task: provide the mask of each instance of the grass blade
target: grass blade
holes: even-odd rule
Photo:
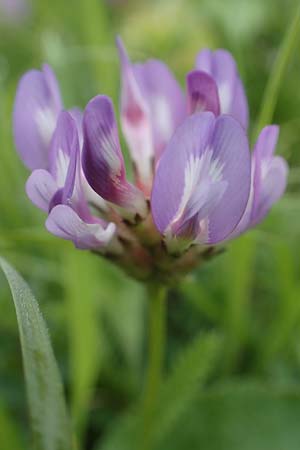
[[[0,258],[0,265],[9,283],[16,311],[19,329],[30,412],[36,448],[40,450],[71,450],[71,435],[64,397],[62,384],[45,323],[40,312],[37,302],[28,286],[18,273],[2,258]]]

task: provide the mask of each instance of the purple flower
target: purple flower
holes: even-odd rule
[[[31,170],[39,168],[47,168],[48,164],[48,154],[50,142],[55,128],[59,112],[62,110],[62,102],[58,84],[55,76],[52,70],[48,65],[44,65],[42,71],[32,70],[26,73],[20,80],[16,95],[14,111],[14,135],[16,147],[24,164]]]
[[[240,79],[235,62],[232,56],[228,51],[221,49],[216,50],[214,52],[208,49],[204,49],[197,55],[196,62],[196,69],[204,72],[210,75],[217,85],[220,104],[220,110],[221,114],[229,114],[239,121],[246,130],[248,126],[248,105],[247,100],[241,79]]]
[[[88,104],[84,112],[83,125],[84,145],[83,143],[83,167],[87,180],[92,188],[104,199],[122,208],[123,216],[130,219],[136,215],[143,217],[146,215],[146,201],[143,193],[132,184],[127,181],[126,177],[124,161],[120,146],[115,116],[112,103],[108,97],[102,96],[98,96],[91,100]]]
[[[12,24],[18,24],[23,21],[29,16],[31,8],[27,0],[0,0],[0,22],[6,22]]]
[[[144,63],[132,64],[128,57],[122,41],[118,37],[117,42],[121,64],[121,119],[122,127],[137,173],[137,182],[145,192],[149,193],[153,177],[153,164],[158,161],[175,130],[182,123],[186,116],[197,111],[212,111],[215,115],[224,114],[230,114],[235,118],[246,128],[248,124],[248,106],[243,86],[238,74],[235,62],[230,54],[224,50],[218,50],[214,52],[205,49],[198,54],[196,65],[196,69],[187,75],[187,91],[186,100],[178,83],[165,64],[157,60],[149,60]]]
[[[253,227],[262,221],[269,211],[273,204],[277,202],[284,193],[286,186],[288,171],[288,167],[286,162],[281,156],[274,156],[274,153],[278,138],[279,132],[279,127],[274,125],[264,127],[258,138],[252,154],[251,165],[251,187],[247,205],[241,220],[236,228],[229,237],[233,238]]]
[[[24,163],[33,171],[26,184],[26,191],[32,202],[47,213],[46,227],[53,234],[72,241],[77,247],[118,254],[117,262],[127,270],[148,277],[161,271],[171,272],[175,260],[167,254],[177,254],[180,259],[187,252],[195,263],[203,248],[226,242],[258,224],[284,192],[288,168],[283,158],[274,155],[279,129],[273,125],[263,128],[251,155],[247,136],[248,108],[245,93],[232,56],[224,50],[203,50],[197,57],[196,68],[187,74],[185,95],[167,67],[161,61],[151,60],[141,64],[131,64],[120,38],[117,42],[121,64],[121,126],[129,148],[135,171],[135,183],[127,178],[113,103],[108,97],[101,95],[95,97],[87,105],[83,113],[77,109],[64,112],[56,79],[49,66],[44,66],[43,71],[31,71],[22,78],[17,93],[14,114],[14,133],[17,148]]]
[[[121,96],[121,119],[122,127],[137,173],[138,182],[149,191],[152,183],[154,161],[158,160],[174,131],[184,118],[186,113],[185,99],[180,87],[173,75],[165,64],[157,60],[149,60],[143,64],[133,64],[129,61],[126,51],[119,37],[117,43],[121,64],[121,81],[122,85]]]
[[[241,218],[246,206],[249,195],[251,170],[248,142],[244,129],[231,117],[226,115],[216,118],[211,112],[200,112],[192,115],[179,127],[170,141],[160,161],[154,180],[151,202],[154,222],[161,233],[166,236],[169,247],[175,249],[192,243],[207,244],[213,245],[223,241],[234,230]]]
[[[17,92],[14,111],[14,132],[16,145],[23,162],[33,171],[26,184],[26,191],[28,196],[35,205],[49,214],[46,224],[49,231],[56,235],[73,242],[79,248],[116,251],[119,247],[114,238],[116,226],[92,215],[89,210],[88,201],[92,200],[98,207],[103,205],[103,200],[92,191],[84,178],[81,166],[81,151],[82,135],[81,124],[82,120],[80,111],[76,109],[69,112],[63,111],[58,84],[53,72],[48,66],[44,66],[43,71],[30,71],[21,79]]]

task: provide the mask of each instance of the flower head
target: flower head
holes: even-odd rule
[[[237,236],[259,223],[284,192],[287,178],[287,165],[283,158],[274,155],[279,129],[273,125],[263,128],[251,155],[247,136],[248,107],[244,89],[232,56],[224,50],[202,50],[197,57],[196,68],[187,74],[185,94],[166,65],[156,59],[136,64],[131,63],[123,44],[118,37],[117,44],[120,58],[121,74],[121,125],[134,165],[135,181],[131,181],[127,178],[113,103],[104,95],[95,96],[87,105],[83,113],[77,109],[64,111],[57,81],[52,70],[46,65],[42,71],[30,71],[21,79],[17,92],[14,113],[14,131],[16,146],[22,160],[32,172],[26,184],[27,194],[35,205],[47,212],[46,228],[53,234],[73,242],[78,248],[91,249],[110,256],[127,271],[139,278],[158,277],[165,280],[188,270],[204,258],[208,250]]]

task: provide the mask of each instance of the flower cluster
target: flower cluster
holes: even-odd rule
[[[100,252],[113,259],[137,277],[170,276],[176,271],[186,271],[220,244],[232,239],[259,223],[286,189],[287,165],[283,158],[274,155],[279,129],[274,125],[264,127],[251,154],[247,137],[248,117],[248,105],[243,86],[232,55],[224,50],[201,50],[196,59],[196,68],[187,74],[185,94],[166,65],[158,60],[149,60],[144,63],[132,64],[121,41],[117,39],[121,70],[121,92],[120,111],[122,131],[128,145],[134,168],[134,183],[127,179],[112,100],[103,95],[96,96],[88,103],[83,113],[78,109],[64,110],[56,77],[50,67],[45,65],[41,71],[31,70],[22,77],[17,91],[14,112],[14,132],[16,147],[24,163],[32,172],[26,184],[26,190],[31,202],[48,213],[46,228],[58,237],[73,241],[76,247]]]

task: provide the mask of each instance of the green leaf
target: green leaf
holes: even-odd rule
[[[220,337],[213,333],[206,334],[200,333],[180,354],[175,362],[171,373],[163,385],[160,396],[159,403],[155,417],[153,427],[153,431],[154,441],[159,441],[168,433],[173,430],[174,426],[187,409],[197,393],[199,392],[208,379],[215,366],[220,349],[221,341]]]
[[[100,336],[100,327],[98,309],[100,287],[96,281],[99,277],[97,261],[94,255],[84,252],[74,252],[72,248],[64,253],[64,269],[63,273],[68,315],[68,322],[70,346],[70,371],[72,391],[72,412],[78,435],[82,436],[84,433],[90,402],[98,375],[103,353]]]
[[[235,381],[229,385],[211,389],[205,394],[197,395],[189,409],[179,423],[173,433],[168,435],[155,450],[172,450],[193,449],[216,450],[298,450],[300,439],[299,419],[300,415],[300,399],[299,392],[292,387],[288,389],[280,389],[275,386],[264,386],[257,384],[245,382],[241,385]]]
[[[223,355],[224,369],[228,371],[232,370],[238,361],[240,353],[248,337],[247,335],[251,318],[251,310],[250,305],[256,247],[255,235],[252,233],[242,237],[236,241],[232,242],[228,251],[223,260],[224,282],[226,303],[223,317],[227,343],[226,346],[226,356]]]
[[[17,450],[24,450],[24,443],[19,433],[17,427],[8,413],[1,401],[0,403],[0,425],[1,435],[0,446],[0,450],[6,450],[10,449]]]
[[[205,334],[201,333],[182,351],[178,357],[169,376],[164,383],[162,387],[157,408],[151,423],[151,448],[155,448],[165,437],[174,433],[174,429],[182,417],[190,407],[191,404],[206,382],[215,366],[221,343],[221,339],[214,333]],[[139,447],[139,435],[141,428],[141,418],[139,409],[135,408],[122,418],[118,423],[109,433],[102,443],[95,447],[98,450],[131,450]]]
[[[6,276],[11,290],[17,315],[21,344],[30,412],[36,448],[40,450],[68,450],[72,449],[70,428],[65,404],[62,384],[46,327],[37,303],[27,284],[20,276],[4,259],[0,257],[0,265]]]

